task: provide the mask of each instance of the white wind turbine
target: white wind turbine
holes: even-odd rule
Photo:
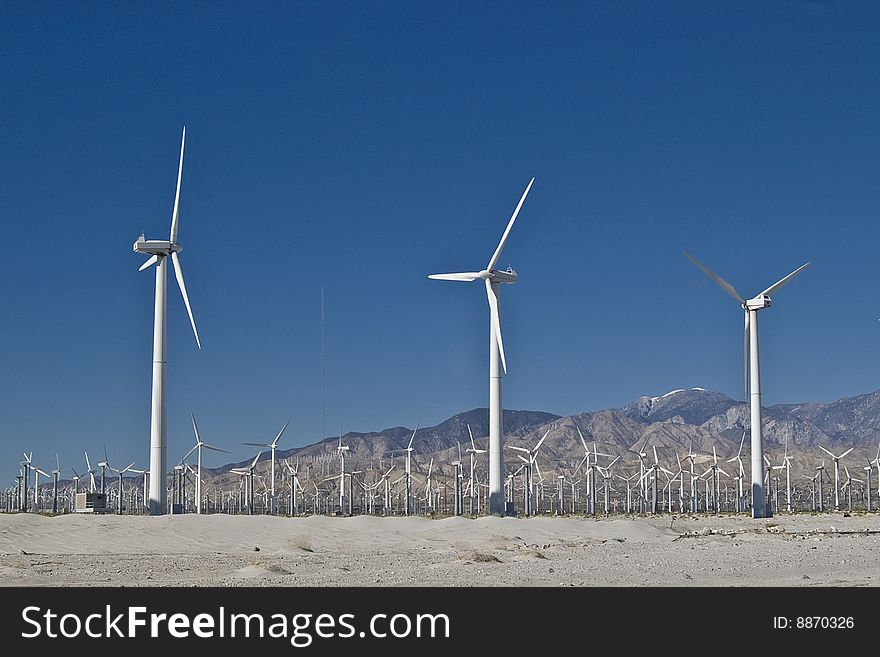
[[[95,471],[92,467],[87,453],[88,452],[84,452],[87,468],[86,472],[89,476],[90,480],[90,492],[92,493],[96,492]]]
[[[737,512],[741,512],[744,511],[744,495],[743,491],[744,469],[743,463],[741,457],[746,431],[743,430],[740,446],[736,456],[726,461],[728,463],[737,462],[739,467],[738,473],[734,478],[737,482]]]
[[[832,457],[834,465],[834,494],[835,510],[839,510],[839,481],[840,477],[839,468],[839,460],[849,454],[855,448],[850,448],[838,456],[836,456],[828,450],[820,445],[819,448],[827,454]]]
[[[540,447],[548,436],[553,427],[550,427],[532,449],[528,449],[512,445],[508,446],[510,449],[525,453],[527,457],[519,457],[526,465],[526,471],[527,489],[526,498],[527,502],[524,514],[529,515],[533,514],[535,510],[533,486],[533,473],[537,472],[539,479],[543,480],[537,461],[537,454]]]
[[[865,483],[864,480],[858,479],[851,476],[846,466],[844,466],[847,478],[840,490],[847,489],[847,493],[848,509],[851,513],[852,509],[852,482]]]
[[[495,515],[505,515],[505,503],[503,473],[503,425],[501,391],[501,369],[507,371],[501,331],[500,314],[500,285],[516,283],[519,276],[510,268],[502,271],[494,269],[509,234],[534,181],[532,177],[523,193],[496,248],[485,269],[478,272],[436,274],[428,275],[431,279],[468,282],[480,279],[484,281],[490,312],[490,335],[489,356],[490,360],[489,387],[489,513]]]
[[[413,432],[407,446],[403,451],[406,451],[405,470],[403,476],[405,487],[406,502],[405,515],[409,516],[413,514],[412,473],[412,465],[411,458],[413,449],[412,445],[417,432],[420,426],[420,421]]]
[[[433,462],[433,457],[431,457],[426,477],[426,483],[424,495],[425,495],[426,513],[431,513],[433,510],[433,494],[431,484],[432,484]]]
[[[181,459],[181,463],[185,462],[188,457],[195,451],[197,452],[197,467],[198,471],[196,475],[196,514],[202,514],[202,497],[201,493],[202,479],[202,448],[206,448],[212,450],[225,453],[229,452],[206,443],[201,440],[199,431],[193,414],[191,414],[192,423],[196,440],[196,445]],[[274,460],[274,450],[273,452],[273,462]]]
[[[117,509],[117,514],[122,514],[123,498],[123,476],[125,472],[131,471],[136,462],[129,463],[129,465],[122,469],[116,469],[108,464],[109,469],[110,469],[118,474],[118,486]]]
[[[186,307],[199,350],[200,342],[184,281],[183,274],[178,255],[184,248],[177,242],[180,194],[186,130],[184,126],[182,138],[176,189],[169,240],[146,240],[143,233],[133,245],[133,251],[151,256],[138,270],[143,271],[151,266],[156,265],[156,285],[153,342],[150,463],[150,488],[149,513],[158,515],[167,513],[167,491],[165,487],[166,454],[167,450],[165,395],[166,335],[166,319],[167,259],[169,255],[174,268],[176,279]]]
[[[287,458],[284,462],[290,477],[290,492],[289,511],[288,515],[292,517],[297,514],[298,502],[297,492],[303,493],[303,490],[298,478],[299,472],[299,458],[297,457],[295,466],[291,466]]]
[[[772,517],[772,512],[765,499],[763,446],[762,440],[760,370],[757,316],[758,311],[770,307],[772,294],[792,279],[811,263],[806,263],[750,299],[745,299],[728,283],[691,255],[685,252],[686,256],[728,294],[740,303],[745,313],[744,334],[744,372],[751,413],[751,471],[752,493],[752,518]]]
[[[470,454],[470,472],[469,493],[470,507],[469,512],[473,515],[476,511],[475,507],[476,503],[475,465],[476,454],[481,454],[486,453],[489,450],[476,448],[471,428],[470,428],[469,424],[466,424],[468,430],[471,443],[471,447],[465,450]]]
[[[791,467],[791,462],[794,458],[787,454],[787,446],[788,438],[786,437],[783,459],[781,466],[786,470],[786,498],[787,512],[791,514],[793,509],[792,505],[790,471]]]
[[[271,483],[270,487],[271,503],[271,513],[275,513],[276,498],[275,495],[275,483],[276,477],[275,473],[276,457],[276,451],[277,445],[281,437],[288,425],[290,420],[288,419],[271,443],[253,443],[247,442],[243,445],[264,447],[271,450]],[[341,443],[341,435],[340,437],[340,445]]]
[[[248,514],[252,515],[254,512],[253,498],[254,494],[254,475],[256,466],[259,459],[263,452],[259,451],[249,466],[244,468],[233,468],[229,471],[241,475],[245,486],[245,496],[248,508]]]
[[[878,497],[880,497],[880,444],[878,444],[878,449],[876,457],[873,461],[866,459],[868,463],[864,469],[866,473],[867,481],[867,509],[870,513],[872,509],[871,492],[871,472],[874,467],[878,467]]]

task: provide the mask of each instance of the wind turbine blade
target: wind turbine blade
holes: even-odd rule
[[[580,429],[577,425],[576,427],[577,431],[579,435],[581,441],[586,453],[589,454],[589,449],[587,445]]]
[[[181,459],[178,464],[178,465],[183,464],[190,455],[198,448],[198,443],[197,445],[191,448]]]
[[[428,279],[453,281],[460,282],[469,282],[480,278],[479,272],[464,272],[460,273],[452,273],[434,274],[428,275]]]
[[[262,447],[271,448],[271,445],[266,443],[260,443],[244,442],[243,445],[250,446],[257,446]]]
[[[88,471],[91,471],[92,469],[87,452],[84,452],[85,456],[85,459],[87,463],[87,467]]]
[[[229,453],[231,453],[227,450],[225,450],[211,445],[206,443],[202,443],[202,447],[216,451],[220,452]]]
[[[833,458],[836,458],[830,451],[820,445],[817,447],[823,451],[828,454]]]
[[[545,440],[548,436],[552,429],[548,429],[543,436],[535,446],[532,451],[533,453],[537,453],[537,452],[541,445]]]
[[[746,300],[736,291],[734,287],[712,271],[702,263],[687,252],[682,253],[697,266],[715,282],[720,287],[732,297],[742,304],[744,304]]]
[[[528,184],[519,201],[513,213],[497,247],[486,268],[486,269],[491,271],[495,266],[507,239],[511,229],[519,213],[524,201],[530,190],[535,178],[533,177]]]
[[[200,342],[190,303],[186,289],[182,270],[177,252],[173,251],[171,254],[172,262],[174,267],[176,279],[182,295],[194,333],[198,348],[200,349]]]
[[[500,316],[496,291],[489,279],[485,279],[485,283],[488,301],[490,307],[491,317],[491,327],[495,335],[504,372],[507,373],[505,354],[503,346],[500,323]]]
[[[472,450],[473,448],[476,452],[476,449],[472,432],[468,422],[466,425],[469,433],[470,439],[472,446]],[[880,446],[878,446],[878,453],[880,453]]]
[[[657,455],[656,446],[654,446],[652,445],[653,452],[655,464],[658,464],[658,459]]]
[[[838,457],[840,459],[846,456],[851,452],[852,452],[854,448],[850,448],[847,450]]]
[[[174,205],[171,224],[170,239],[172,243],[176,242],[178,230],[179,203],[182,175],[182,171],[184,156],[184,150],[186,129],[184,125],[182,136],[177,182]]]
[[[197,443],[201,443],[200,435],[198,430],[196,421],[194,417],[194,414],[191,413],[192,424],[193,426],[195,436],[197,440]]]
[[[520,451],[526,453],[530,453],[530,450],[520,447],[512,445],[507,445],[506,447],[513,450]]]
[[[277,444],[280,438],[286,429],[290,421],[290,419],[288,419],[275,438],[271,444],[272,447],[277,446]]]
[[[143,271],[158,262],[159,256],[157,255],[153,255],[146,261],[140,266],[138,271]]]
[[[411,438],[407,447],[407,449],[410,449],[414,440],[417,431],[420,426],[420,422],[419,422],[413,432]]]
[[[787,283],[803,270],[811,264],[808,262],[798,268],[786,276],[763,291],[760,295],[771,295],[778,289]]]

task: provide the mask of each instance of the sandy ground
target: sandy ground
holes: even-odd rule
[[[288,518],[232,516],[166,516],[162,517],[69,515],[56,517],[0,513],[0,585],[125,586],[399,586],[867,586],[880,584],[880,516],[835,514],[779,516],[768,522],[741,516],[671,516],[592,519],[578,517],[500,518],[426,518],[324,517]]]

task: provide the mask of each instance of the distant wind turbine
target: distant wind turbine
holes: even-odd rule
[[[179,165],[169,240],[146,240],[143,233],[133,245],[133,251],[150,256],[138,270],[143,271],[151,266],[156,265],[156,282],[153,341],[151,422],[150,465],[150,498],[148,506],[150,514],[160,515],[167,513],[167,492],[165,484],[167,449],[165,394],[166,338],[166,322],[167,256],[171,258],[177,282],[187,310],[198,348],[200,349],[200,342],[184,281],[178,254],[184,249],[177,241],[179,213],[179,205],[186,130],[184,126],[181,143]]]
[[[766,501],[764,482],[764,456],[762,440],[762,423],[759,351],[757,316],[758,311],[770,307],[772,294],[795,277],[808,266],[809,262],[801,266],[752,298],[747,300],[738,293],[735,288],[691,255],[685,252],[685,256],[698,267],[729,295],[739,302],[745,313],[744,326],[744,375],[747,394],[751,407],[751,462],[752,518],[765,518],[772,517],[772,511]]]
[[[503,347],[500,318],[500,285],[517,283],[518,275],[510,268],[506,270],[495,270],[496,265],[509,234],[534,181],[532,177],[523,193],[496,248],[485,269],[478,272],[435,274],[429,275],[430,279],[464,282],[468,282],[480,279],[484,281],[490,312],[490,338],[489,355],[490,359],[489,388],[489,513],[493,515],[505,515],[505,503],[503,473],[503,426],[501,392],[501,370],[499,363],[506,373],[506,360]]]
[[[181,463],[185,462],[188,457],[196,450],[197,454],[196,494],[196,514],[202,514],[202,448],[206,448],[212,450],[225,453],[230,453],[227,451],[206,443],[201,440],[200,435],[194,415],[191,414],[192,423],[196,440],[196,445],[181,459]]]
[[[275,483],[276,477],[275,473],[276,461],[276,449],[280,439],[287,427],[290,420],[288,419],[271,443],[253,443],[247,442],[243,445],[264,447],[271,450],[271,482],[270,486],[271,504],[271,512],[273,515],[276,511]]]

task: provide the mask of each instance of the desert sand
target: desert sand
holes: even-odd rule
[[[101,515],[42,516],[31,514],[0,514],[0,585],[9,586],[509,586],[865,586],[880,584],[880,522],[875,514],[783,514],[771,520],[754,520],[745,516],[670,515],[600,519],[578,517],[494,518],[307,517],[301,518],[184,515],[156,517]]]

